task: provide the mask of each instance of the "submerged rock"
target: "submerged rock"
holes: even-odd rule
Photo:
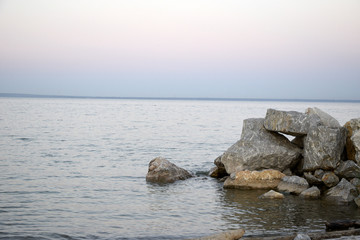
[[[221,233],[212,235],[199,238],[193,239],[189,239],[192,240],[236,240],[241,239],[245,232],[246,231],[242,229],[238,229],[236,230],[231,230]]]
[[[295,136],[302,136],[307,134],[309,128],[309,124],[308,115],[306,114],[294,111],[281,111],[273,109],[268,109],[266,115],[264,123],[265,128],[270,131],[274,131]]]
[[[272,189],[276,188],[280,181],[285,175],[277,170],[265,170],[261,171],[239,171],[230,175],[224,183],[224,188],[230,188],[251,189]]]
[[[277,192],[273,190],[269,190],[271,191],[265,193],[258,197],[261,199],[267,199],[265,198],[272,199],[283,199],[284,197],[285,196],[281,193]]]
[[[311,127],[308,134],[305,139],[304,148],[304,163],[303,167],[304,171],[313,171],[317,169],[332,170],[336,168],[340,161],[344,149],[346,134],[346,129],[341,127],[342,128],[331,128],[323,126],[316,127]]]
[[[354,186],[344,178],[336,185],[336,186],[328,190],[325,195],[325,199],[327,200],[334,201],[337,203],[348,203],[354,200],[358,195],[358,193],[356,187]]]
[[[309,186],[308,182],[305,179],[298,176],[287,176],[283,177],[277,187],[278,190],[284,192],[293,193],[298,195],[299,194],[303,191],[307,189]]]
[[[348,134],[346,140],[346,148],[347,158],[350,160],[356,160],[355,156],[356,154],[356,152],[354,144],[352,139],[351,139],[355,134],[358,131],[360,131],[360,118],[356,118],[358,119],[351,119],[350,121],[346,122],[344,126],[347,130]]]
[[[223,163],[228,174],[238,171],[247,170],[253,171],[254,170],[273,169],[282,171],[296,164],[299,159],[301,149],[290,143],[288,139],[282,135],[274,132],[267,131],[264,127],[264,119],[260,118],[256,119],[255,118],[244,120],[243,128],[242,132],[241,139],[233,145],[225,152],[221,158],[221,162]]]
[[[164,158],[160,157],[158,157],[150,161],[149,166],[148,172],[146,177],[146,181],[150,182],[159,183],[172,183],[178,180],[184,180],[188,178],[193,177],[192,176],[189,172],[184,169],[177,166]]]
[[[305,190],[300,193],[300,197],[311,199],[316,199],[320,198],[321,193],[319,189],[315,186],[312,187]]]

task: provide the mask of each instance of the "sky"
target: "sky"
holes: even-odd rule
[[[0,0],[0,93],[50,94],[57,95],[123,97],[173,97],[248,98],[360,100],[360,0],[146,0]]]

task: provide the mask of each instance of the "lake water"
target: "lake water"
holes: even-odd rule
[[[318,107],[335,117],[343,124],[350,119],[360,117],[360,103],[238,101],[142,100],[100,99],[70,99],[0,98],[0,239],[181,239],[204,236],[232,229],[245,228],[247,236],[295,232],[320,231],[325,229],[325,220],[360,218],[360,210],[353,206],[333,206],[321,201],[305,201],[290,195],[279,201],[257,199],[264,191],[223,190],[221,182],[207,177],[206,172],[213,167],[213,160],[240,138],[243,119],[265,116],[267,108],[304,112],[307,107]],[[158,156],[162,156],[195,174],[194,178],[168,185],[148,184],[145,180],[149,161]]]

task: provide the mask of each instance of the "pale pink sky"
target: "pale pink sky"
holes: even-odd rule
[[[180,0],[97,0],[31,0],[0,0],[0,92],[78,95],[176,97],[220,97],[360,99],[360,17],[360,0],[304,0],[300,1],[282,0]]]

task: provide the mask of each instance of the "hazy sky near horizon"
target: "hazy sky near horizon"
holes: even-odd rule
[[[145,97],[202,97],[247,98],[360,99],[360,0],[191,0],[39,0],[0,0],[0,92],[92,96]]]

